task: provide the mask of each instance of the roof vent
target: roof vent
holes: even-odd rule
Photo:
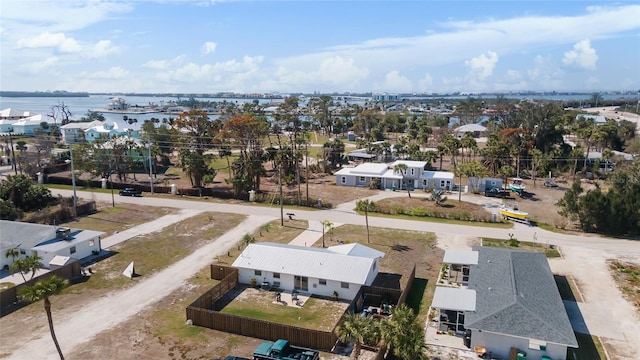
[[[489,287],[488,290],[491,291],[492,289],[493,288]]]

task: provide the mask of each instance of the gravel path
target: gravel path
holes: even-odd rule
[[[142,311],[167,295],[184,285],[185,281],[213,261],[216,255],[222,255],[230,248],[246,233],[250,233],[274,218],[262,216],[251,216],[231,230],[182,260],[163,270],[147,279],[143,279],[136,285],[126,290],[92,301],[88,300],[84,307],[68,313],[53,313],[56,334],[63,352],[70,353],[74,347],[90,343],[91,339],[103,331],[111,328]],[[54,359],[59,358],[54,349],[48,330],[44,327],[39,334],[25,334],[32,339],[21,344],[17,344],[11,358],[16,359]]]

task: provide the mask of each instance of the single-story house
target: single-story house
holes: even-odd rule
[[[456,128],[453,131],[455,137],[460,138],[464,137],[467,133],[471,133],[474,138],[486,137],[488,133],[488,128],[479,124],[468,124]]]
[[[416,179],[415,188],[429,189],[444,190],[448,191],[453,189],[454,181],[454,173],[441,171],[424,171],[423,174],[422,179]]]
[[[20,120],[18,120],[0,119],[0,133],[10,133],[14,131],[13,125]]]
[[[463,278],[468,268],[468,286],[454,287],[436,286],[432,307],[439,310],[440,326],[470,336],[467,345],[472,348],[482,347],[494,357],[509,358],[513,348],[519,353],[526,353],[526,358],[535,360],[548,359],[566,359],[568,347],[577,348],[578,344],[545,254],[486,247],[474,247],[467,255],[461,251],[444,256],[452,271],[454,265],[461,269]]]
[[[0,220],[0,255],[0,268],[10,267],[13,262],[19,258],[23,259],[36,254],[42,258],[43,267],[47,268],[56,255],[66,256],[76,259],[82,259],[101,251],[100,238],[105,232],[76,229],[63,228],[56,226],[28,223],[4,220]],[[20,256],[15,259],[4,255],[12,248],[20,249]]]
[[[14,108],[5,108],[7,109],[0,110],[0,120],[19,120],[28,117],[32,115],[29,111],[25,111]]]
[[[380,259],[384,257],[384,253],[357,243],[332,246],[328,248],[318,248],[263,242],[248,245],[234,262],[232,266],[239,269],[239,282],[245,284],[257,283],[259,285],[264,284],[287,291],[296,291],[327,297],[334,297],[336,292],[339,298],[349,300],[353,299],[362,286],[368,286],[372,284],[378,273],[380,266]]]
[[[367,152],[367,149],[357,149],[359,150],[355,150],[348,153],[347,156],[348,161],[370,162],[376,159],[377,158],[377,154],[371,154]]]
[[[478,193],[482,193],[490,190],[494,188],[503,188],[503,180],[499,178],[486,178],[470,177],[468,180],[468,188],[470,192]]]
[[[592,120],[595,124],[599,125],[606,124],[606,118],[604,115],[586,114],[580,114],[576,116],[576,120],[578,120],[582,118],[586,120]]]
[[[119,123],[105,123],[101,122],[89,128],[84,131],[85,140],[90,143],[95,141],[96,139],[104,137],[115,137],[120,135],[124,135],[128,134],[126,129],[120,130],[118,124]]]
[[[35,130],[41,127],[41,123],[46,122],[50,126],[56,124],[53,118],[47,115],[40,114],[36,114],[20,120],[14,123],[13,124],[13,132],[18,134],[33,135],[35,134]]]

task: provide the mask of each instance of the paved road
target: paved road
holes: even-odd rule
[[[508,238],[508,234],[512,233],[517,239],[524,241],[534,241],[534,234],[537,242],[562,246],[575,246],[602,251],[610,256],[640,256],[640,241],[634,241],[622,239],[607,238],[593,235],[579,235],[561,234],[522,224],[515,224],[513,228],[507,229],[478,226],[464,226],[449,224],[386,218],[369,216],[369,225],[373,227],[379,227],[461,235],[465,236],[480,237]],[[207,201],[185,200],[179,197],[172,198],[147,196],[140,198],[118,197],[115,202],[140,204],[150,206],[161,206],[206,211],[212,211],[258,215],[279,218],[280,210],[277,206],[273,207],[218,203]],[[348,206],[341,205],[335,209],[319,211],[309,210],[289,210],[285,209],[285,213],[294,212],[299,219],[322,221],[328,220],[333,223],[365,225],[365,217],[356,213]],[[78,196],[107,202],[111,202],[111,194],[84,192],[79,191]],[[68,190],[52,190],[53,193],[71,197],[72,192]]]

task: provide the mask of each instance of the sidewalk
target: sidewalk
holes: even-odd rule
[[[323,227],[322,222],[315,220],[308,220],[308,228],[295,238],[289,242],[289,245],[308,246],[313,246],[317,241],[322,239]],[[329,233],[328,235],[329,227],[324,227],[325,235],[325,245],[329,240]],[[335,228],[343,224],[335,224],[334,222],[333,227]]]
[[[181,209],[176,213],[163,216],[153,221],[145,223],[139,225],[113,235],[101,240],[101,248],[105,249],[137,236],[159,231],[168,226],[194,216],[203,212],[203,210],[187,209]]]

